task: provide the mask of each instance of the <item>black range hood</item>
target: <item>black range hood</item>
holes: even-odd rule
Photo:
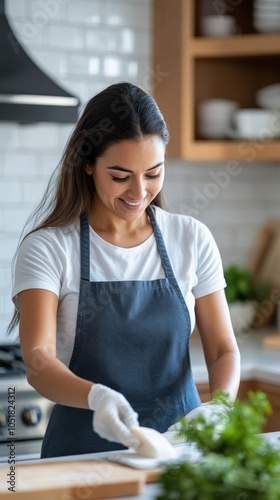
[[[0,58],[0,121],[13,121],[25,123],[42,122],[72,123],[77,122],[79,101],[78,98],[68,93],[58,85],[41,70],[32,60],[25,51],[14,34],[5,14],[5,0],[0,0],[0,41],[1,45]]]

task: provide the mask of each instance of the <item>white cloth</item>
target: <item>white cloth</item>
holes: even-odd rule
[[[68,366],[73,349],[75,334],[79,292],[80,272],[80,224],[78,220],[76,223],[64,228],[52,228],[39,230],[27,236],[20,246],[16,262],[12,295],[14,303],[18,305],[17,294],[21,291],[33,288],[44,289],[54,292],[59,298],[57,322],[57,357]],[[222,289],[226,286],[219,252],[216,244],[209,230],[204,224],[189,216],[170,213],[156,207],[155,216],[162,234],[173,270],[190,312],[192,331],[195,325],[195,317],[194,313],[195,299]],[[144,243],[132,248],[121,248],[106,242],[90,228],[90,281],[153,280],[165,277],[153,233]],[[97,307],[106,309],[106,296],[97,298]]]

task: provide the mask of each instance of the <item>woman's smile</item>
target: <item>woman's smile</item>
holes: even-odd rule
[[[137,202],[131,202],[120,198],[121,201],[126,205],[127,205],[127,208],[133,210],[137,210],[141,207],[144,202],[144,200]]]

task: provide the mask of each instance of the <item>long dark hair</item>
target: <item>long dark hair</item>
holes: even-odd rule
[[[162,138],[165,145],[169,142],[169,135],[164,119],[154,99],[141,88],[129,82],[119,82],[108,87],[96,95],[88,102],[69,139],[60,162],[51,177],[42,200],[28,219],[26,226],[30,228],[29,232],[48,227],[66,226],[74,222],[85,212],[89,211],[95,191],[95,187],[92,176],[87,175],[85,169],[86,164],[95,165],[96,159],[101,156],[111,145],[126,140],[133,140],[148,136],[156,135]],[[19,322],[19,313],[16,309],[8,328],[9,334]],[[162,193],[159,193],[152,203],[158,206],[163,206]]]

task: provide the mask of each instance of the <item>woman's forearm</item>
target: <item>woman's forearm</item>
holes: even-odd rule
[[[214,396],[215,391],[220,390],[227,392],[230,400],[234,401],[237,395],[240,381],[240,353],[231,323],[230,316],[224,290],[220,290],[206,296],[202,297],[196,301],[196,310],[197,324],[201,339],[208,372],[211,397]]]
[[[58,302],[58,297],[50,291],[38,289],[23,290],[19,295],[20,313],[21,315],[19,329],[20,340],[22,353],[27,372],[27,377],[30,384],[41,394],[48,399],[55,402],[63,405],[81,408],[88,408],[87,396],[93,383],[78,377],[73,373],[56,356],[56,321]]]
[[[42,349],[37,348],[31,351],[25,361],[26,363],[28,381],[33,388],[43,396],[52,401],[63,405],[81,408],[88,408],[87,396],[93,383],[77,376],[72,372],[59,360]]]
[[[210,390],[211,398],[213,398],[215,391],[220,390],[227,392],[229,397],[229,400],[233,402],[236,398],[239,386],[240,380],[240,356],[238,351],[230,351],[226,352],[218,358],[212,364],[208,365],[209,381]]]

